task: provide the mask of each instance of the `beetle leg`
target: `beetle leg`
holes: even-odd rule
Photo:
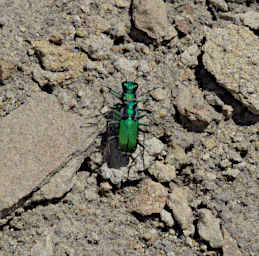
[[[111,111],[113,112],[121,117],[123,116],[123,114],[117,110],[116,111],[115,109]]]
[[[112,110],[116,110],[122,108],[123,106],[123,104],[120,103],[116,104],[116,105],[111,107]]]
[[[146,112],[151,113],[153,112],[147,109],[141,109],[137,108],[137,111],[142,112]]]
[[[139,115],[141,116],[137,116],[137,120],[139,120],[145,117],[146,116],[148,115]]]
[[[113,96],[121,100],[121,96],[122,98],[121,94],[120,94],[113,90],[109,88],[109,93]]]
[[[119,137],[117,136],[110,136],[108,139],[109,142]]]
[[[120,121],[116,121],[110,120],[112,121],[108,121],[108,126],[114,124],[120,123]]]
[[[135,101],[136,103],[145,102],[149,100],[150,99],[145,98],[147,99],[139,99]]]

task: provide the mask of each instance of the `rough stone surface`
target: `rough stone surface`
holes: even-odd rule
[[[188,66],[193,68],[194,67],[198,65],[198,58],[197,58],[200,53],[200,50],[197,45],[192,45],[181,54],[181,60],[184,65]]]
[[[35,53],[42,65],[43,69],[38,66],[33,66],[33,76],[34,80],[38,82],[41,87],[46,85],[61,86],[68,85],[75,81],[78,77],[79,73],[82,72],[85,64],[88,60],[86,54],[75,52],[73,52],[72,48],[64,45],[59,45],[53,44],[48,41],[33,41],[33,48]]]
[[[169,22],[167,18],[166,5],[165,3],[159,0],[150,0],[148,5],[145,0],[136,0],[133,2],[134,14],[134,21],[136,28],[143,31],[147,33],[148,36],[154,39],[161,40],[167,40],[171,39],[177,35],[177,32]]]
[[[164,145],[161,141],[154,137],[145,141],[145,146],[146,150],[151,154],[149,155],[156,156],[162,153],[163,149],[164,149]]]
[[[31,256],[50,256],[54,255],[53,244],[52,238],[51,235],[52,232],[47,230],[43,235],[43,238],[34,245],[31,250]]]
[[[163,209],[160,214],[161,218],[162,221],[169,227],[173,227],[175,223],[174,222],[174,218],[173,220],[172,214],[164,209]]]
[[[12,63],[11,63],[8,61],[4,59],[0,59],[0,83],[1,83],[5,82],[3,81],[9,79],[15,72],[15,70],[16,66]]]
[[[79,156],[79,157],[72,159],[70,162],[51,178],[49,182],[41,187],[38,191],[34,193],[32,198],[31,201],[50,200],[61,198],[66,193],[71,190],[74,184],[74,179],[76,172],[80,167],[80,166],[83,161],[83,156]]]
[[[161,163],[163,162],[157,161],[148,169],[148,172],[152,175],[160,182],[169,182],[175,178],[176,176],[175,167],[172,165],[166,164],[168,165]]]
[[[82,48],[92,59],[98,60],[102,60],[108,58],[111,53],[111,48],[113,44],[113,41],[106,36],[102,34],[98,35],[90,35],[90,37],[86,39],[79,39],[78,42],[78,46]]]
[[[239,173],[240,175],[240,170],[231,168],[228,168],[224,173],[223,171],[223,175],[228,176],[234,178],[238,177]]]
[[[99,15],[88,15],[83,17],[84,21],[89,27],[93,32],[97,32],[96,35],[100,33],[106,32],[111,29],[111,27],[108,21],[104,18]],[[101,39],[102,38],[106,38],[101,36],[97,37],[94,37],[98,40],[97,41]],[[87,33],[85,37],[88,41],[87,37]],[[108,41],[107,41],[107,42],[111,43]],[[81,28],[83,28],[82,26]]]
[[[133,60],[129,60],[125,58],[118,58],[118,59],[114,61],[114,67],[121,72],[126,75],[127,74],[135,74],[137,65],[137,61]]]
[[[33,43],[33,47],[45,70],[51,71],[54,72],[64,72],[68,71],[77,72],[77,73],[83,70],[83,66],[84,64],[88,59],[86,55],[74,52],[71,48],[72,47],[62,46],[52,44],[48,41],[36,41],[34,42]]]
[[[178,92],[176,100],[176,105],[179,112],[181,116],[180,117],[185,125],[191,129],[196,130],[201,130],[207,127],[210,122],[214,119],[219,119],[218,115],[212,107],[206,102],[202,93],[197,87],[192,86],[190,87],[180,86]]]
[[[223,227],[222,230],[223,236],[224,238],[223,253],[224,256],[240,256],[242,255],[239,250],[236,242],[230,235],[227,230]]]
[[[167,202],[168,207],[172,210],[174,218],[181,227],[183,231],[183,232],[186,236],[193,235],[195,230],[193,225],[193,221],[194,219],[192,211],[190,207],[187,199],[188,195],[188,190],[185,188],[179,187],[176,185],[172,185],[172,192],[170,193],[169,194]]]
[[[170,147],[168,151],[168,153],[166,157],[165,162],[170,165],[174,165],[177,168],[179,168],[185,164],[189,163],[188,162],[188,158],[185,152],[184,148],[176,144],[175,145]]]
[[[143,235],[143,240],[144,238],[147,242],[148,241],[152,243],[155,243],[159,236],[157,231],[156,229],[152,229],[148,231],[144,234]]]
[[[2,120],[0,124],[1,133],[0,136],[0,170],[1,174],[0,199],[0,212],[2,216],[11,208],[19,204],[22,199],[36,189],[52,175],[71,159],[73,154],[78,154],[86,145],[83,144],[84,137],[80,128],[80,119],[67,113],[62,112],[55,98],[44,93],[41,93],[34,96],[29,103],[22,106]]]
[[[178,30],[185,35],[187,35],[191,33],[192,29],[192,27],[190,23],[188,18],[181,16],[180,17],[179,15],[175,17],[175,23],[177,30]]]
[[[150,215],[154,213],[160,213],[164,207],[165,205],[168,193],[166,188],[159,183],[155,182],[150,179],[145,179],[140,185],[139,192],[138,190],[134,196],[134,197],[130,203],[130,206],[131,210],[136,212],[142,215]]]
[[[259,114],[259,82],[258,78],[259,60],[258,54],[259,50],[259,42],[257,38],[248,28],[234,25],[229,25],[225,28],[215,28],[208,32],[206,36],[206,42],[203,48],[204,52],[203,59],[204,66],[210,73],[214,75],[219,85],[226,89],[238,100],[251,110],[250,111],[257,115]]]
[[[258,11],[250,11],[243,14],[240,14],[239,16],[243,22],[244,24],[245,25],[251,28],[251,29],[258,30],[259,28],[259,15]]]
[[[38,83],[40,87],[44,87],[45,85],[58,86],[65,86],[71,84],[77,78],[76,73],[72,72],[53,72],[44,70],[37,66],[33,69],[33,79]]]
[[[100,173],[104,179],[106,179],[110,180],[112,184],[116,185],[120,185],[122,183],[120,182],[125,182],[127,180],[128,172],[127,174],[127,169],[125,167],[118,169],[113,168],[109,168],[106,163],[100,168]]]
[[[169,94],[167,90],[160,88],[156,88],[158,89],[153,90],[151,93],[152,96],[155,100],[160,101],[164,100],[168,98],[168,94]]]
[[[224,244],[224,242],[222,234],[220,228],[220,220],[216,218],[212,215],[211,211],[207,209],[200,209],[199,212],[200,217],[198,223],[198,231],[201,238],[208,242],[212,248],[222,248]]]

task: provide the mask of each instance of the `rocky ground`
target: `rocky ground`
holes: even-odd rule
[[[259,3],[254,0],[193,0],[189,1],[135,0],[110,0],[46,1],[2,0],[0,4],[0,233],[0,256],[13,255],[71,255],[106,255],[113,256],[117,255],[218,256],[259,255],[258,195],[259,143],[259,39]],[[125,155],[118,151],[117,141],[109,138],[110,129],[107,124],[110,108],[119,101],[109,93],[109,88],[121,92],[121,84],[125,79],[139,83],[137,94],[139,98],[149,98],[148,102],[138,104],[149,112],[142,122],[150,125],[142,127],[139,137],[140,144],[132,155]]]

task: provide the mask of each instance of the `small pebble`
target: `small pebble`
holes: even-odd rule
[[[210,172],[211,173],[207,173],[206,178],[209,180],[215,180],[217,177],[215,174]]]
[[[138,64],[137,69],[139,72],[146,73],[150,72],[150,69],[147,61],[141,61],[139,65]]]
[[[109,191],[113,188],[112,187],[108,182],[102,182],[100,185],[101,190],[105,192]]]
[[[87,35],[86,29],[81,27],[80,27],[76,29],[76,36],[80,37],[81,38],[85,38]]]
[[[173,227],[174,225],[174,220],[171,213],[163,209],[160,214],[161,218],[162,221],[169,227]]]
[[[223,175],[228,176],[235,178],[240,174],[240,171],[237,169],[228,168],[224,173],[223,171]]]
[[[191,247],[193,247],[193,240],[189,237],[187,237],[186,240],[186,244]]]
[[[151,230],[147,232],[143,235],[143,239],[147,240],[145,241],[151,241],[149,242],[154,243],[158,238],[158,233],[156,229],[151,229]]]
[[[76,26],[80,26],[81,24],[81,20],[79,16],[78,15],[74,15],[76,16],[73,16],[73,24]]]

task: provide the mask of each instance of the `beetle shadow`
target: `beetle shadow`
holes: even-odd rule
[[[106,129],[102,136],[101,146],[103,157],[109,168],[120,169],[121,167],[125,167],[129,164],[130,156],[120,151],[119,150],[118,138],[119,132],[119,126],[120,125],[111,123],[109,125],[109,120],[114,120],[114,115],[113,111],[109,111],[105,116],[107,120],[107,124]]]
[[[116,137],[108,142],[107,143],[105,147],[104,158],[109,168],[119,169],[122,167],[126,167],[129,163],[129,159],[130,161],[129,155],[126,154],[119,151],[118,139]]]

